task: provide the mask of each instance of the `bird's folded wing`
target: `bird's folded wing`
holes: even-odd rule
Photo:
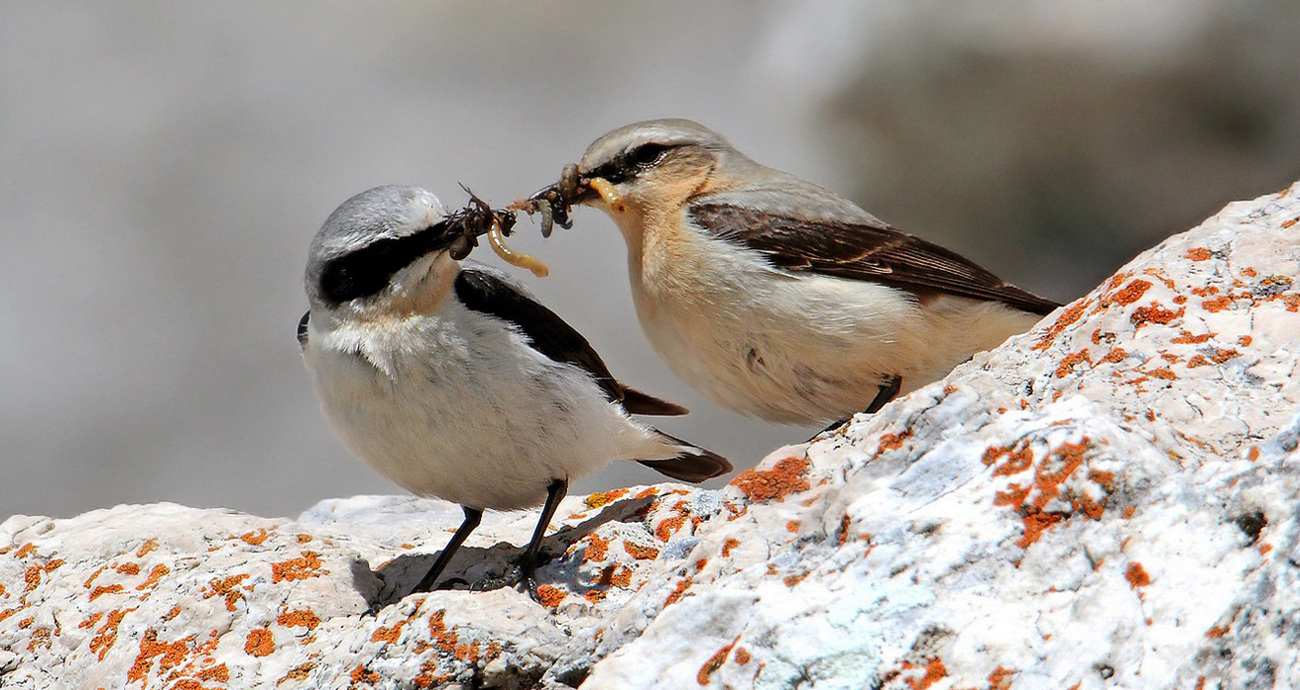
[[[949,250],[898,230],[862,212],[860,219],[849,220],[837,217],[811,219],[727,203],[703,203],[692,204],[687,211],[691,221],[710,236],[760,252],[776,267],[790,271],[805,271],[844,278],[879,282],[922,293],[928,290],[999,302],[1034,314],[1046,314],[1060,305],[1009,284],[971,261]]]

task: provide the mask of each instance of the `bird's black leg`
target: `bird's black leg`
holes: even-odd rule
[[[535,601],[539,601],[539,596],[537,592],[536,570],[539,565],[541,544],[547,528],[560,503],[567,493],[568,483],[567,479],[555,479],[547,488],[547,497],[537,524],[531,539],[520,561],[521,581],[531,598]]]
[[[483,514],[482,510],[462,506],[465,515],[464,520],[442,551],[429,571],[414,589],[413,592],[428,592],[434,589],[439,577],[450,561],[452,557],[471,533],[479,524]]]
[[[901,375],[894,375],[887,383],[880,385],[877,395],[873,399],[864,411],[866,414],[873,414],[877,412],[889,402],[896,397],[901,389],[901,384],[902,380]]]
[[[895,397],[901,389],[901,375],[894,375],[889,381],[880,385],[877,394],[865,409],[863,413],[870,414],[876,413]],[[824,434],[834,431],[847,423],[850,419],[846,418],[834,422],[813,436],[810,441]]]

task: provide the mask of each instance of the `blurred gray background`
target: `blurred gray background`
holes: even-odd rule
[[[292,516],[326,496],[400,492],[347,455],[317,412],[292,332],[305,306],[300,280],[308,240],[335,205],[365,187],[396,182],[422,185],[459,207],[461,181],[498,206],[547,184],[597,136],[616,126],[650,117],[684,116],[710,125],[756,159],[838,190],[895,225],[948,245],[1023,286],[1064,302],[1082,294],[1141,249],[1198,222],[1230,200],[1273,192],[1300,177],[1300,4],[1292,0],[1172,0],[1076,2],[895,0],[887,2],[414,2],[385,4],[293,1],[197,3],[0,2],[0,470],[0,512],[65,516],[122,502],[170,501]],[[580,209],[573,229],[543,242],[527,220],[512,244],[547,261],[552,277],[528,280],[540,297],[587,335],[621,379],[695,410],[663,428],[727,455],[744,469],[781,444],[803,441],[812,430],[769,425],[718,410],[672,376],[647,347],[631,309],[622,239],[602,213]],[[575,492],[657,480],[657,474],[629,464],[580,482]]]

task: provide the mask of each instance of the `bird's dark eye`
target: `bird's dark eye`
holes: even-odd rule
[[[646,143],[634,149],[628,153],[628,160],[635,165],[639,167],[650,167],[661,161],[670,147],[661,144],[651,143]]]

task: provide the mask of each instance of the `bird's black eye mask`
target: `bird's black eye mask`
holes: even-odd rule
[[[495,220],[507,234],[516,221],[514,212],[494,211],[475,196],[472,201],[467,207],[448,216],[441,221],[409,235],[381,238],[355,250],[326,262],[320,276],[320,294],[332,307],[354,299],[374,296],[384,290],[396,273],[429,253],[446,250],[456,260],[464,259],[477,244],[477,237],[488,232]]]
[[[428,253],[445,247],[452,241],[447,232],[447,222],[443,221],[406,236],[382,238],[341,256],[328,260],[322,270],[319,283],[321,297],[333,307],[351,300],[376,295],[384,289],[396,273]]]
[[[629,149],[610,161],[584,174],[585,179],[602,178],[615,185],[634,178],[644,172],[661,164],[678,145],[648,142]]]

